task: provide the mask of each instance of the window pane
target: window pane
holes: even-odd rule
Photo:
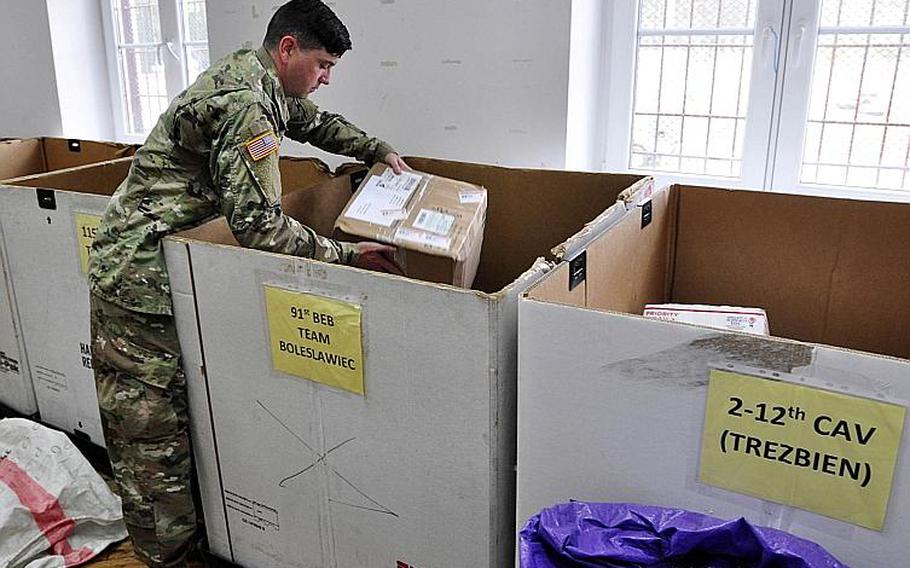
[[[160,43],[161,39],[160,23],[158,9],[158,0],[112,0],[116,29],[118,46],[136,44]]]
[[[120,56],[123,102],[126,115],[127,131],[132,134],[141,134],[149,132],[160,114],[166,109],[168,101],[164,68],[159,59],[157,47],[120,48]]]
[[[207,35],[207,27],[205,7],[205,0],[183,0],[182,4],[184,43],[184,49],[186,64],[187,84],[192,83],[209,65],[209,55]]]
[[[127,133],[140,135],[148,132],[167,105],[167,90],[164,64],[160,56],[159,46],[162,38],[157,0],[111,0],[115,28],[124,122]]]
[[[205,46],[186,46],[187,72],[187,82],[191,83],[205,70],[209,67],[209,49]]]
[[[910,28],[908,24],[909,0],[823,0],[817,51],[810,97],[810,109],[800,177],[802,183],[864,188],[910,189],[910,178],[907,174],[910,143],[906,134],[910,129],[910,61]]]
[[[753,0],[641,0],[639,7],[639,29],[632,136],[629,164],[632,168],[738,178],[741,169],[742,145],[749,91],[753,44],[753,29],[757,2]]]

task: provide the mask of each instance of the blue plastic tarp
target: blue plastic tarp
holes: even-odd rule
[[[782,531],[752,525],[743,518],[729,521],[683,510],[633,504],[569,502],[545,509],[530,519],[519,533],[520,568],[575,568],[580,567],[635,568],[849,568],[816,544]]]

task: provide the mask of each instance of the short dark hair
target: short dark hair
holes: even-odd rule
[[[289,35],[295,37],[302,49],[325,49],[328,53],[339,57],[352,47],[349,33],[346,27],[330,8],[320,0],[291,0],[278,8],[269,22],[263,44],[268,49],[276,49],[282,37]]]

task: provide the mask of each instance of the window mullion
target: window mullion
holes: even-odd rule
[[[161,38],[162,44],[160,50],[161,56],[164,63],[168,100],[174,97],[185,87],[185,63],[183,53],[183,38],[180,21],[180,13],[179,0],[159,0],[159,15],[161,30]]]

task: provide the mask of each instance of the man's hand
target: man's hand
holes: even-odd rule
[[[383,244],[372,242],[357,242],[359,256],[354,266],[369,270],[389,273],[399,275],[403,275],[403,271],[394,259],[395,247]]]
[[[384,157],[383,162],[391,167],[396,175],[400,175],[404,171],[411,171],[411,169],[397,153],[389,153]]]

